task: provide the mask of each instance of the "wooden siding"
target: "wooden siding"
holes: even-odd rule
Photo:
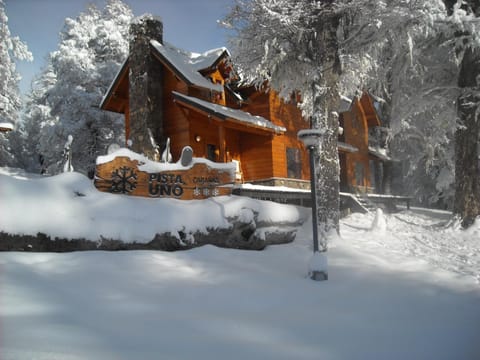
[[[366,93],[367,92],[363,93],[360,99],[360,105],[363,111],[369,127],[380,126],[380,121],[377,115],[377,113],[373,104],[372,98]]]
[[[273,170],[272,163],[273,165],[271,148],[272,146],[272,142],[270,137],[248,134],[240,134],[240,141],[241,163],[244,179],[245,182],[268,178],[272,177]]]
[[[297,139],[297,134],[300,129],[309,128],[309,123],[303,119],[301,112],[295,103],[285,103],[279,96],[277,92],[270,90],[268,93],[262,92],[253,93],[248,100],[248,104],[241,109],[255,115],[263,116],[271,121],[276,125],[282,126],[286,128],[285,134],[273,136],[268,157],[271,169],[271,173],[266,176],[268,178],[272,177],[287,178],[287,158],[286,154],[287,148],[292,148],[299,149],[302,155],[301,161],[302,167],[300,180],[307,180],[310,178],[308,154],[302,142]],[[256,179],[262,179],[266,177],[260,177]]]
[[[310,127],[308,122],[302,116],[301,112],[296,103],[292,102],[288,103],[282,100],[276,92],[270,90],[269,94],[270,112],[270,119],[274,124],[282,126],[286,128],[286,133],[282,136],[277,136],[273,138],[272,144],[273,172],[273,177],[288,177],[287,168],[287,159],[286,154],[287,148],[299,149],[302,155],[301,162],[302,167],[300,180],[308,180],[310,177],[308,152],[301,141],[297,137],[298,131],[302,129],[306,129]]]
[[[368,123],[364,112],[358,99],[355,99],[351,112],[342,113],[343,120],[344,134],[345,142],[357,148],[359,152],[349,153],[345,153],[345,165],[346,185],[352,190],[368,191],[371,186],[370,177],[370,172],[368,146]],[[361,170],[363,167],[363,176]]]
[[[170,137],[171,143],[170,149],[173,157],[173,161],[177,161],[184,146],[191,146],[190,137],[190,133],[188,117],[190,116],[189,111],[176,105],[173,99],[171,92],[176,91],[183,93],[188,93],[188,88],[185,83],[175,76],[175,74],[165,68],[164,75],[164,93],[163,98],[164,120],[164,133],[166,137]]]

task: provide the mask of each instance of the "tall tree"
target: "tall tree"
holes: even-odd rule
[[[454,199],[453,210],[462,220],[464,226],[470,225],[480,213],[479,156],[479,117],[480,39],[478,26],[480,3],[475,0],[421,0],[417,1],[387,1],[373,11],[358,9],[361,14],[356,20],[356,38],[365,39],[369,55],[358,58],[370,65],[369,56],[379,63],[373,69],[379,69],[378,65],[387,70],[388,78],[379,77],[380,82],[389,87],[392,115],[391,124],[395,135],[392,145],[408,162],[411,188],[417,188],[428,205],[444,197],[444,205]],[[389,49],[390,55],[386,58],[377,57],[378,49]],[[367,30],[372,22],[378,24],[375,33]],[[382,5],[390,14],[381,13]],[[385,41],[378,41],[378,35],[384,37]],[[397,44],[405,44],[403,51]],[[388,31],[382,31],[385,23]],[[354,0],[351,4],[362,2]],[[366,17],[372,20],[365,21]]]
[[[269,86],[280,92],[281,97],[288,98],[293,92],[300,91],[302,98],[301,108],[305,118],[310,120],[312,128],[317,129],[323,134],[315,149],[315,172],[317,195],[319,251],[324,252],[327,248],[328,238],[339,232],[339,167],[337,147],[338,127],[337,109],[339,101],[338,81],[341,70],[339,57],[337,33],[340,17],[333,1],[281,0],[254,0],[238,2],[224,22],[236,31],[231,40],[237,62],[243,70],[247,81],[252,81],[260,85],[267,81]]]
[[[402,28],[409,22],[413,25],[421,24],[422,18],[417,19],[419,12],[424,17],[429,13],[429,6],[415,7],[408,1],[388,2],[333,0],[254,0],[246,1],[238,0],[225,22],[234,32],[232,43],[235,57],[244,72],[247,81],[256,81],[259,85],[265,81],[287,99],[293,91],[299,91],[302,96],[301,106],[305,118],[310,119],[313,127],[321,129],[324,135],[318,147],[317,161],[315,168],[317,181],[319,233],[325,248],[327,233],[338,231],[338,160],[337,145],[338,124],[336,113],[340,92],[353,94],[376,80],[382,68],[378,57],[386,47],[386,37],[398,42],[398,47],[404,47],[409,37]],[[341,63],[345,68],[342,74]]]
[[[457,100],[458,124],[455,135],[455,196],[454,211],[462,220],[462,225],[466,227],[470,226],[480,214],[480,40],[478,23],[480,19],[480,3],[476,0],[460,1],[456,2],[445,0],[450,15],[450,20],[455,32],[457,43],[457,55],[461,59],[458,79],[458,83],[461,93]]]
[[[41,77],[40,86],[48,82],[48,88],[45,92],[40,88],[34,89],[31,102],[27,112],[29,121],[40,121],[40,137],[34,158],[42,160],[44,168],[50,173],[56,173],[62,170],[62,152],[69,135],[73,136],[72,150],[73,156],[73,167],[78,171],[92,175],[96,157],[105,153],[109,144],[123,142],[124,130],[122,117],[97,109],[102,97],[128,53],[128,28],[133,16],[131,9],[120,0],[108,0],[104,9],[100,10],[91,5],[75,19],[67,18],[63,29],[60,34],[60,43],[57,50],[50,54],[47,72]],[[34,138],[36,134],[31,132],[30,137]]]
[[[382,98],[382,121],[389,126],[389,147],[392,157],[400,161],[394,165],[403,164],[405,179],[395,181],[395,191],[404,191],[426,205],[451,203],[453,199],[454,169],[453,135],[455,130],[455,109],[451,106],[457,94],[456,81],[456,60],[451,46],[447,46],[448,36],[440,30],[440,24],[447,19],[442,1],[391,1],[377,2],[357,0],[343,3],[345,14],[342,23],[341,59],[344,71],[341,80],[341,88],[348,96],[363,88]]]
[[[23,142],[23,151],[21,155],[21,160],[24,168],[31,172],[35,172],[46,173],[48,165],[43,154],[47,154],[51,152],[53,141],[56,138],[51,135],[54,131],[58,122],[58,118],[52,116],[48,94],[50,89],[56,85],[56,77],[51,64],[45,68],[34,79],[32,85],[32,89],[27,98],[23,115],[23,131],[24,135]],[[55,168],[61,165],[55,164]]]
[[[426,204],[451,203],[454,195],[454,212],[462,218],[464,225],[469,225],[480,213],[479,161],[478,88],[480,80],[480,44],[478,27],[479,3],[474,0],[397,0],[379,1],[363,0],[310,1],[252,0],[238,2],[227,21],[235,30],[234,48],[244,69],[254,69],[246,74],[261,81],[268,80],[273,88],[287,94],[295,88],[301,91],[304,101],[302,105],[306,116],[313,118],[329,106],[316,104],[315,91],[328,85],[328,90],[345,92],[348,96],[364,88],[377,90],[389,103],[392,142],[391,146],[397,157],[403,158],[408,165],[407,184],[413,193],[418,188],[418,197]],[[332,56],[320,43],[333,49],[339,54],[343,72],[340,77],[330,77],[332,82],[321,82],[327,79],[323,60]],[[335,42],[330,41],[322,27],[337,28]],[[309,88],[307,79],[318,86]],[[312,55],[312,51],[321,52],[322,56]],[[334,86],[335,79],[340,81]]]
[[[15,60],[24,60],[31,61],[33,58],[25,43],[20,40],[18,36],[12,37],[8,25],[8,18],[5,12],[5,6],[3,0],[0,0],[0,122],[7,122],[16,125],[21,104],[21,99],[18,84],[20,80],[20,76],[16,70]],[[0,134],[0,165],[15,165],[14,160],[14,155],[11,149],[12,145],[9,140],[12,135]]]

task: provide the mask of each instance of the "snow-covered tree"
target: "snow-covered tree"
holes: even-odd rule
[[[54,140],[52,135],[59,118],[52,116],[50,104],[48,96],[48,92],[56,83],[56,76],[50,64],[40,72],[34,79],[32,85],[32,89],[27,98],[23,115],[23,132],[25,136],[23,140],[24,146],[24,150],[21,157],[24,168],[32,172],[47,173],[47,164],[43,154],[48,154],[51,148],[50,144]],[[58,167],[61,159],[59,157],[57,166]]]
[[[450,15],[449,20],[450,30],[454,35],[456,53],[460,63],[458,77],[458,85],[460,92],[457,102],[458,124],[455,135],[455,194],[454,213],[460,217],[464,226],[470,226],[480,214],[480,25],[480,4],[477,0],[457,1],[445,0]]]
[[[327,249],[328,238],[339,232],[339,186],[338,182],[339,166],[337,146],[338,128],[338,116],[336,112],[340,98],[338,88],[340,71],[339,47],[337,35],[340,17],[333,1],[287,0],[253,0],[251,1],[239,1],[225,20],[226,24],[235,30],[235,35],[231,40],[236,60],[243,70],[246,81],[253,81],[260,85],[267,81],[270,87],[279,91],[281,96],[288,98],[293,92],[300,91],[302,98],[301,107],[305,118],[310,120],[312,128],[316,129],[323,134],[315,149],[315,172],[317,195],[319,251],[324,253]]]
[[[452,48],[446,45],[447,37],[438,27],[446,18],[445,7],[441,1],[387,1],[377,2],[358,0],[343,3],[344,14],[341,27],[341,57],[343,69],[340,88],[347,95],[365,89],[382,98],[382,118],[384,125],[390,127],[389,147],[393,158],[397,160],[395,167],[402,163],[404,170],[400,190],[397,182],[396,191],[403,191],[427,205],[447,203],[453,199],[454,144],[453,139],[455,128],[455,111],[452,107],[456,92],[456,60]],[[394,178],[400,177],[397,170]]]
[[[15,60],[24,60],[31,61],[33,58],[25,43],[20,40],[18,36],[12,36],[8,26],[8,18],[5,12],[5,6],[3,0],[0,0],[0,122],[8,122],[15,126],[17,123],[18,113],[21,107],[21,99],[18,84],[20,80],[20,76],[16,70]],[[14,153],[11,148],[15,145],[10,143],[11,134],[0,134],[0,165],[15,165]]]
[[[384,1],[360,0],[303,1],[259,0],[243,1],[239,0],[226,21],[234,30],[233,49],[238,61],[249,77],[261,81],[268,80],[271,86],[286,95],[295,88],[302,92],[304,113],[308,116],[320,110],[311,111],[315,103],[305,83],[306,78],[322,88],[321,78],[312,77],[312,68],[321,68],[322,61],[314,56],[305,56],[309,51],[324,51],[332,43],[328,37],[324,39],[320,24],[336,22],[336,40],[342,71],[336,86],[329,86],[330,90],[350,95],[366,88],[384,99],[384,121],[391,125],[390,146],[394,157],[402,161],[405,168],[407,192],[418,197],[425,204],[451,204],[455,192],[455,211],[465,218],[465,211],[458,208],[468,206],[471,219],[479,214],[478,157],[478,113],[476,109],[478,89],[475,76],[478,72],[478,1],[444,0],[388,0]],[[465,154],[462,162],[458,154]]]
[[[479,153],[479,134],[478,107],[479,101],[477,76],[480,72],[480,44],[478,27],[480,7],[478,1],[449,0],[381,2],[386,6],[387,13],[379,12],[380,6],[371,11],[358,11],[361,15],[357,17],[355,27],[366,41],[365,51],[355,52],[363,46],[348,46],[343,49],[348,54],[352,52],[362,61],[377,71],[372,81],[386,89],[385,94],[389,101],[392,132],[392,149],[395,156],[406,161],[408,165],[407,180],[408,190],[415,195],[424,197],[423,202],[430,205],[439,201],[444,204],[454,205],[454,212],[462,218],[465,226],[469,224],[480,214]],[[373,22],[377,28],[373,32],[367,30]],[[377,56],[382,53],[388,56]]]
[[[102,112],[98,106],[104,94],[128,53],[128,28],[133,16],[131,9],[120,0],[109,0],[102,11],[91,5],[75,19],[67,18],[63,29],[60,34],[60,42],[57,50],[50,54],[47,74],[42,80],[51,82],[46,91],[37,88],[33,90],[32,101],[27,111],[29,121],[40,122],[36,125],[40,131],[37,153],[33,158],[42,159],[44,168],[50,173],[56,173],[62,170],[62,151],[69,134],[76,140],[72,143],[72,151],[75,155],[73,159],[73,167],[78,171],[92,174],[97,156],[105,153],[110,143],[123,142],[124,131],[123,120],[119,115]],[[36,133],[30,133],[31,138],[35,137]]]

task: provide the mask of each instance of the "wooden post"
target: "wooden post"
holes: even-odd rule
[[[127,110],[125,113],[125,143],[126,147],[128,145],[128,141],[130,138],[130,113],[128,109]]]
[[[223,125],[219,125],[218,129],[219,145],[219,162],[227,162],[226,155],[226,145],[225,132],[225,128]]]

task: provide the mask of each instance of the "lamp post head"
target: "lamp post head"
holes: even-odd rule
[[[317,147],[319,141],[323,136],[325,132],[324,130],[320,129],[303,129],[298,132],[297,137],[297,138],[303,142],[305,146],[309,149]]]

